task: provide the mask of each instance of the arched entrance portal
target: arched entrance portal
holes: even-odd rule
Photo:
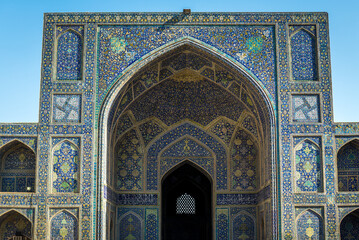
[[[210,180],[202,173],[190,164],[189,163],[185,163],[166,176],[162,183],[162,239],[171,240],[208,240],[212,239],[212,188]]]
[[[342,219],[340,226],[340,239],[342,240],[346,240],[357,239],[357,238],[359,235],[359,209],[356,210],[350,213]]]
[[[260,238],[261,229],[267,229],[266,235],[270,236],[274,217],[272,193],[273,182],[272,167],[272,140],[273,118],[266,101],[247,76],[235,70],[207,52],[189,45],[184,45],[163,55],[149,64],[132,76],[113,101],[104,124],[103,134],[106,144],[103,150],[107,157],[104,190],[106,213],[106,226],[113,224],[113,233],[111,227],[107,227],[107,234],[115,239],[135,238],[140,239],[234,239],[246,236],[250,239]],[[266,226],[259,227],[259,209]],[[246,228],[239,228],[230,226],[242,226],[245,222]]]

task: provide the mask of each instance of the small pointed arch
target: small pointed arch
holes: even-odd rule
[[[77,240],[78,238],[79,231],[78,220],[76,216],[72,213],[66,210],[61,210],[52,217],[50,221],[51,223],[50,234],[53,239],[70,239]]]
[[[355,139],[350,141],[344,145],[338,150],[337,157],[338,182],[338,191],[359,191],[359,139]]]
[[[320,149],[320,145],[311,139],[309,138],[305,138],[303,139],[297,143],[294,147],[294,148],[298,148],[299,147],[304,143],[307,142],[305,143],[311,144],[318,148],[319,149]]]
[[[0,176],[1,192],[35,192],[35,183],[36,161],[36,155],[33,149],[28,145],[17,139],[15,139],[0,148]]]
[[[31,221],[25,216],[21,213],[13,209],[8,211],[0,216],[0,236],[4,239],[8,239],[15,236],[23,236],[28,238],[32,238],[32,232],[33,230]]]
[[[129,211],[120,217],[118,221],[119,231],[118,230],[119,238],[117,239],[144,239],[143,236],[143,220],[141,216],[133,211]]]
[[[25,215],[16,209],[9,209],[9,210],[1,214],[0,215],[0,221],[2,221],[2,220],[10,215],[14,214],[18,214],[25,218],[31,223],[33,222],[33,220],[29,218],[27,218],[29,217]]]
[[[323,221],[322,216],[321,216],[317,213],[311,209],[308,209],[299,214],[296,220],[297,232],[297,239],[315,239],[324,240],[324,234]]]
[[[210,173],[205,169],[197,163],[187,159],[184,159],[184,160],[171,167],[171,168],[166,171],[166,173],[161,176],[161,180],[160,181],[163,185],[163,183],[168,176],[169,176],[179,169],[187,165],[204,175],[210,182],[212,186],[214,181]]]
[[[246,211],[241,211],[233,217],[232,226],[232,235],[233,239],[256,239],[256,220],[254,216]]]
[[[57,39],[57,53],[56,76],[56,80],[80,80],[82,76],[82,59],[83,45],[83,41],[82,37],[80,33],[72,29],[68,29],[59,35]]]
[[[302,28],[297,31],[291,35],[290,40],[291,55],[292,69],[292,74],[293,80],[314,80],[314,81],[318,80],[317,67],[317,50],[316,37],[306,29]]]
[[[323,182],[322,169],[322,163],[321,150],[317,143],[316,143],[310,139],[304,139],[297,144],[294,148],[294,161],[295,169],[294,167],[295,185],[295,191],[300,192],[319,192],[323,191],[323,187],[322,180]]]
[[[169,144],[159,152],[159,156],[160,158],[167,157],[181,157],[185,158],[192,157],[211,157],[215,156],[215,154],[212,149],[196,138],[190,135],[187,134],[175,140]]]
[[[27,143],[19,139],[15,138],[16,139],[13,139],[6,143],[2,146],[0,148],[0,152],[4,151],[3,150],[3,148],[7,149],[19,144],[21,144],[32,150],[34,153],[35,154],[36,149],[35,149]]]
[[[52,192],[56,193],[61,192],[70,192],[75,193],[79,192],[80,180],[80,154],[79,147],[73,142],[67,139],[61,141],[54,146],[52,150]]]
[[[304,31],[311,35],[311,36],[315,38],[316,37],[314,33],[310,32],[308,29],[301,27],[299,28],[290,34],[290,38],[291,37],[301,31]]]

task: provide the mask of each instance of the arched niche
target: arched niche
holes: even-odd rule
[[[30,147],[23,143],[17,140],[9,142],[0,149],[0,161],[1,163],[0,176],[1,192],[35,192],[35,188],[36,156],[34,152]]]
[[[59,212],[54,216],[52,217],[51,222],[51,227],[50,229],[51,233],[51,237],[54,239],[71,239],[75,240],[79,239],[79,230],[78,221],[76,217],[71,213],[65,210]]]
[[[256,239],[257,234],[256,231],[256,222],[257,222],[254,216],[250,214],[245,211],[242,211],[233,217],[232,228],[232,238],[235,239]]]
[[[56,80],[80,80],[82,76],[82,61],[83,41],[82,36],[76,31],[72,29],[68,29],[62,33],[57,39],[57,43],[56,74]]]
[[[294,172],[295,180],[295,192],[323,192],[323,187],[322,164],[321,151],[318,145],[311,140],[305,139],[297,144],[294,149],[295,154],[294,158],[295,164],[295,174]]]
[[[356,239],[359,235],[359,209],[357,209],[348,214],[341,220],[340,225],[340,239],[343,240],[347,240]]]
[[[32,224],[29,219],[24,216],[20,213],[14,210],[11,210],[0,216],[0,233],[1,239],[9,239],[16,236],[19,237],[25,237],[29,239],[33,238],[32,237]]]
[[[317,213],[309,209],[307,210],[306,210],[297,217],[297,238],[300,239],[313,239],[324,240],[324,231],[323,220],[321,216]]]
[[[317,55],[316,38],[314,34],[304,28],[300,28],[294,32],[290,37],[291,60],[292,66],[292,74],[293,80],[318,80],[317,65]]]
[[[144,231],[143,226],[143,221],[141,217],[137,213],[130,211],[125,214],[121,216],[120,217],[118,221],[118,229],[119,227],[118,235],[118,239],[122,240],[133,239],[144,239],[143,236]]]
[[[359,189],[359,140],[352,140],[344,145],[340,148],[337,154],[337,159],[338,181],[338,191],[358,191]]]
[[[272,199],[275,191],[271,190],[275,181],[273,153],[273,136],[274,119],[271,106],[268,99],[248,75],[234,68],[214,55],[189,44],[179,47],[162,55],[149,63],[118,85],[119,91],[113,89],[103,108],[100,122],[101,132],[100,166],[105,168],[100,173],[106,173],[101,180],[107,196],[123,196],[127,194],[153,194],[157,196],[161,194],[160,180],[161,174],[158,162],[161,157],[160,153],[181,138],[196,139],[202,146],[211,150],[215,160],[208,164],[213,168],[213,177],[214,195],[218,191],[229,191],[231,183],[230,154],[230,148],[236,129],[241,129],[247,133],[255,143],[256,149],[260,154],[256,155],[256,167],[255,176],[262,176],[261,180],[257,179],[256,187],[251,190],[256,196],[269,196],[256,199],[253,204]],[[135,189],[117,189],[116,185],[119,170],[117,160],[119,155],[123,156],[123,162],[130,160],[128,166],[139,163],[144,164],[138,176],[142,176],[143,187]],[[125,144],[121,143],[121,138],[131,142],[131,137],[124,137],[131,132],[136,134],[137,142],[143,152],[141,156],[136,153],[136,159],[142,159],[135,163],[133,153],[117,154],[127,148]],[[247,190],[237,189],[231,192],[248,194]],[[275,215],[268,216],[268,221],[275,222]],[[138,149],[131,145],[130,149]],[[185,148],[185,142],[180,147]]]
[[[52,161],[52,193],[78,193],[80,188],[80,156],[78,147],[72,142],[67,140],[64,140],[55,145],[52,151],[53,152]]]

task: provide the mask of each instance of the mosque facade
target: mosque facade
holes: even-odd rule
[[[185,10],[180,13],[45,13],[44,18],[39,123],[0,123],[0,239],[70,239],[122,239],[126,240],[191,239],[259,239],[359,239],[359,123],[334,123],[333,115],[328,18],[327,13],[196,13]]]

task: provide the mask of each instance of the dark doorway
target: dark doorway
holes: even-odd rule
[[[341,221],[340,228],[340,234],[341,240],[349,240],[358,239],[359,233],[359,209],[357,209],[349,214]]]
[[[189,163],[185,163],[167,176],[162,183],[162,240],[212,240],[212,190],[211,181],[204,174]]]

